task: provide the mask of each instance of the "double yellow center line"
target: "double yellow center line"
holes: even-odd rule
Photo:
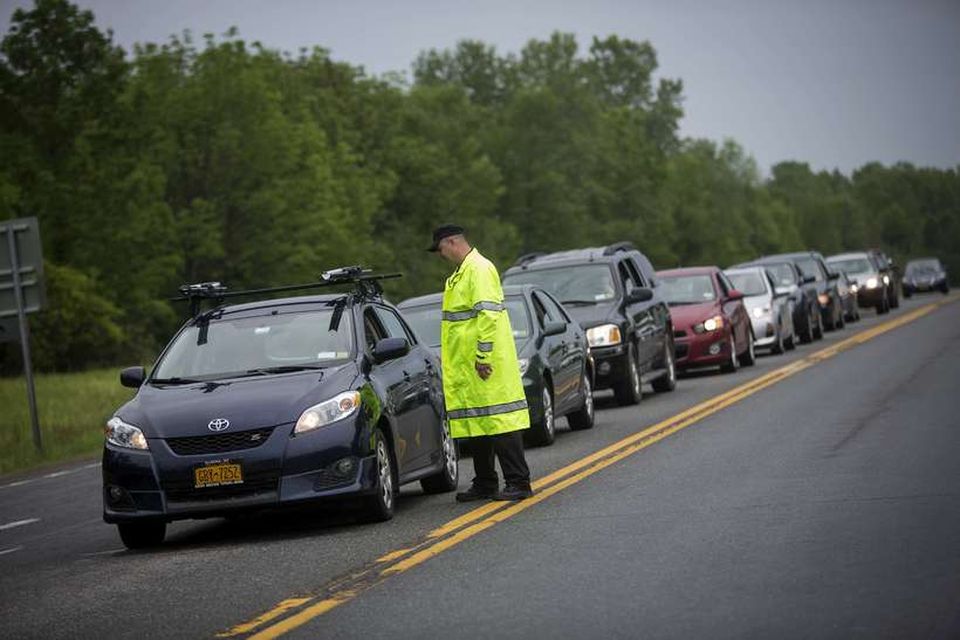
[[[490,502],[438,527],[411,546],[391,552],[329,583],[317,594],[284,600],[262,615],[216,635],[222,638],[246,636],[253,640],[263,640],[276,638],[303,625],[394,576],[409,570],[488,529],[530,508],[563,490],[679,431],[706,418],[739,401],[831,357],[926,315],[936,309],[957,299],[951,296],[859,333],[705,401],[576,461],[534,482],[535,496],[516,503]]]

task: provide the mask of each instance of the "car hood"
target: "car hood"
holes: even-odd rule
[[[296,421],[305,409],[351,388],[358,374],[356,365],[352,363],[337,368],[176,386],[162,386],[144,385],[133,399],[116,412],[121,419],[142,429],[147,438],[162,438],[209,435],[213,432],[207,428],[210,421],[222,418],[229,420],[229,431],[234,431],[275,426]]]
[[[672,322],[675,329],[686,330],[690,329],[695,325],[719,313],[719,307],[714,301],[695,304],[675,305],[670,307],[670,313]]]
[[[573,320],[577,321],[582,328],[586,329],[607,323],[619,324],[619,320],[617,312],[617,304],[604,303],[593,305],[565,305],[564,308]]]
[[[772,306],[770,296],[766,294],[758,294],[760,295],[746,296],[742,299],[745,306],[749,311],[755,308],[768,308]]]

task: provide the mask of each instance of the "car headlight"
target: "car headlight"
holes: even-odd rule
[[[107,442],[116,446],[140,450],[148,450],[149,448],[147,440],[141,430],[137,427],[129,424],[125,422],[118,417],[113,417],[108,421],[104,430]]]
[[[530,363],[530,358],[520,358],[518,360],[519,368],[519,372],[522,377],[527,371],[529,367]]]
[[[766,308],[754,307],[752,310],[752,315],[756,318],[760,318],[770,313],[770,308]]]
[[[890,283],[890,279],[888,275],[884,275],[883,277],[883,281],[885,285],[888,285]]]
[[[850,286],[850,291],[855,294],[858,292],[859,288],[860,287],[856,284],[854,284]]]
[[[622,340],[620,329],[617,325],[611,324],[607,324],[588,329],[586,333],[589,346],[594,347],[602,347],[620,344]]]
[[[879,280],[875,277],[872,277],[867,279],[866,285],[867,289],[873,289],[877,288]]]
[[[823,306],[827,306],[830,301],[830,296],[827,294],[818,294],[817,298],[820,305]]]
[[[712,332],[721,329],[724,325],[724,321],[722,316],[718,315],[708,319],[703,322],[696,325],[693,328],[696,333]]]
[[[331,399],[310,407],[303,412],[296,424],[294,434],[300,434],[314,430],[351,416],[356,412],[361,403],[361,397],[359,391],[349,391],[340,394]]]

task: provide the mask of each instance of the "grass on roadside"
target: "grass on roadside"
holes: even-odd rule
[[[34,375],[40,427],[44,452],[39,455],[35,450],[32,436],[25,377],[0,379],[0,474],[66,460],[96,456],[102,446],[104,425],[115,409],[133,395],[133,390],[119,386],[119,369],[112,368],[78,373]]]

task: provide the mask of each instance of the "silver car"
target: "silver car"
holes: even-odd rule
[[[730,269],[723,271],[737,290],[744,294],[743,301],[750,317],[755,338],[755,348],[769,348],[773,354],[781,354],[786,349],[794,349],[797,340],[793,322],[793,311],[790,307],[790,297],[787,291],[777,291],[776,284],[771,274],[763,267],[756,266]]]

